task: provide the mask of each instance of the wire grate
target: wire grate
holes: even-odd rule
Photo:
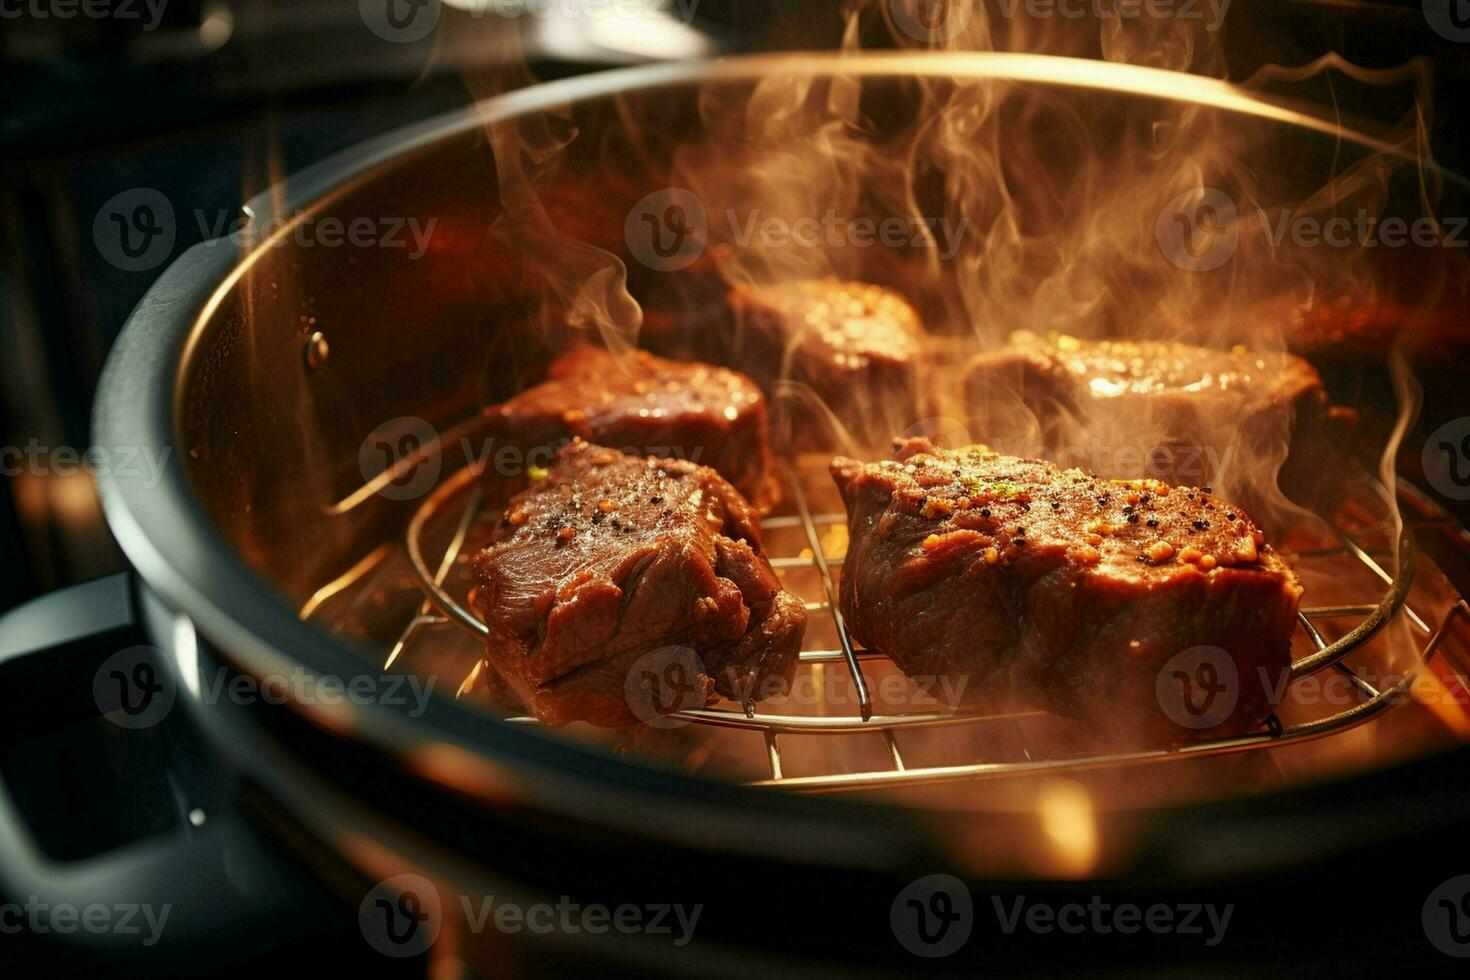
[[[1310,651],[1292,664],[1292,682],[1328,669],[1342,675],[1357,694],[1359,703],[1326,717],[1285,727],[1273,716],[1261,731],[1198,741],[1166,749],[1050,757],[1033,752],[1026,726],[1049,717],[1045,712],[978,713],[963,710],[876,712],[863,664],[883,657],[853,645],[838,610],[833,570],[841,567],[843,557],[826,553],[820,529],[847,523],[844,515],[811,511],[806,488],[793,466],[790,475],[792,512],[762,521],[766,533],[798,529],[806,546],[799,554],[776,554],[770,558],[776,570],[813,572],[820,582],[822,598],[805,603],[810,614],[827,616],[838,641],[834,647],[802,650],[801,669],[814,670],[841,663],[855,692],[856,711],[845,714],[802,715],[763,712],[750,705],[679,711],[678,717],[703,725],[760,732],[764,738],[769,776],[753,784],[813,792],[850,790],[1034,774],[1075,772],[1250,750],[1319,738],[1360,725],[1405,699],[1413,676],[1380,690],[1342,661],[1400,614],[1424,643],[1419,656],[1424,664],[1436,655],[1456,616],[1470,619],[1470,607],[1460,600],[1434,629],[1407,602],[1414,566],[1413,535],[1406,525],[1400,536],[1397,578],[1355,537],[1373,529],[1334,528],[1339,546],[1302,555],[1304,561],[1352,560],[1384,586],[1372,601],[1302,607],[1297,619]],[[412,517],[406,535],[407,555],[425,597],[390,650],[389,665],[411,644],[438,630],[462,628],[485,640],[489,630],[446,588],[446,578],[468,543],[470,528],[482,517],[484,501],[475,472],[462,469],[433,492]],[[950,765],[912,765],[905,759],[898,736],[901,732],[954,726],[984,727],[1008,733],[1020,757],[1003,761],[967,760]],[[781,759],[783,735],[881,735],[890,767],[789,776]],[[447,545],[433,562],[425,552],[426,527],[455,514]],[[1323,623],[1353,621],[1337,640],[1327,640]],[[535,725],[535,719],[520,717],[510,721]]]

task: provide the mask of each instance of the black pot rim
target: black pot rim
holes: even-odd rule
[[[884,861],[884,854],[914,853],[914,848],[893,846],[903,837],[923,851],[924,828],[911,812],[871,802],[832,801],[757,790],[647,768],[501,721],[446,698],[432,698],[419,719],[393,706],[289,705],[318,726],[364,740],[414,773],[489,804],[510,799],[552,812],[587,815],[640,836],[683,842],[717,840],[724,849],[855,867]],[[539,85],[386,134],[306,169],[243,206],[256,219],[284,218],[317,207],[391,161],[428,151],[439,142],[496,120],[614,94],[716,80],[751,80],[777,72],[825,75],[975,77],[1203,103],[1348,139],[1382,152],[1404,156],[1399,148],[1218,81],[1145,68],[1030,55],[885,53],[858,57],[833,54],[768,55],[621,69]],[[156,487],[111,472],[99,475],[99,491],[109,525],[127,557],[152,590],[189,617],[238,670],[259,677],[303,669],[318,676],[350,677],[363,671],[362,656],[315,626],[301,620],[223,539],[195,495],[181,466],[171,466]],[[124,327],[102,373],[93,419],[94,441],[100,447],[161,449],[180,444],[178,419],[185,367],[222,297],[272,244],[267,241],[246,256],[204,243],[182,254],[149,290]]]

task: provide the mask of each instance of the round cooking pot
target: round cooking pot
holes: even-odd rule
[[[221,915],[252,915],[287,900],[269,883],[280,867],[306,867],[361,925],[362,948],[415,954],[444,968],[507,975],[590,968],[727,975],[910,971],[937,950],[909,934],[917,912],[939,929],[968,901],[975,922],[968,942],[932,963],[953,969],[1016,972],[1173,967],[1294,969],[1334,963],[1402,969],[1406,958],[1448,964],[1425,936],[1421,907],[1438,882],[1470,868],[1470,798],[1460,789],[1470,756],[1464,749],[1343,781],[1224,803],[1095,813],[1107,878],[996,880],[992,857],[1048,833],[1038,813],[988,811],[979,792],[962,808],[911,808],[880,800],[795,795],[680,775],[493,716],[441,689],[428,699],[217,698],[204,688],[222,669],[238,677],[383,678],[376,654],[298,615],[312,593],[403,533],[416,503],[365,489],[358,452],[373,429],[393,417],[421,417],[442,433],[527,382],[533,361],[510,337],[529,309],[535,258],[484,234],[502,207],[488,130],[568,107],[585,137],[571,142],[562,161],[568,183],[622,165],[611,199],[632,202],[662,186],[657,159],[613,159],[592,135],[612,128],[630,104],[674,130],[697,127],[696,92],[746,93],[756,81],[787,75],[862,79],[866,92],[909,92],[914,79],[959,79],[1043,90],[1105,114],[1176,101],[1262,134],[1284,168],[1313,169],[1338,155],[1393,151],[1370,138],[1217,82],[1116,65],[1010,55],[836,57],[799,55],[637,68],[557,82],[507,95],[375,140],[304,171],[243,206],[247,241],[206,242],[180,256],[146,295],[110,354],[95,406],[95,443],[113,450],[172,454],[159,482],[109,472],[99,486],[108,521],[137,577],[57,598],[29,622],[73,615],[78,639],[132,621],[161,659],[124,663],[125,675],[145,661],[172,685],[181,742],[217,775],[205,820],[250,838],[154,842],[119,865],[96,861],[60,870],[2,813],[10,886],[54,896],[113,892],[174,897],[179,933],[206,943]],[[1001,929],[996,909],[1097,902],[1235,908],[1224,939],[1208,946],[1193,932]],[[485,896],[499,903],[701,907],[693,932],[475,927]],[[292,232],[304,223],[363,215],[438,217],[431,250],[324,248]],[[10,641],[12,661],[49,646],[44,663],[77,666],[38,671],[34,682],[86,684],[122,644]],[[383,938],[394,913],[435,927],[400,951]]]

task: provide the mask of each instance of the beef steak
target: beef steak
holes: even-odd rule
[[[881,286],[832,278],[802,279],[761,286],[736,285],[728,288],[709,275],[704,284],[674,315],[651,311],[643,334],[652,348],[724,364],[748,374],[774,399],[780,382],[794,381],[814,394],[860,446],[878,447],[917,419],[925,335],[918,314],[901,295]],[[797,401],[791,443],[797,449],[831,449],[840,444],[819,408]]]
[[[1300,589],[1292,572],[1245,512],[1201,490],[1148,480],[1112,481],[1038,461],[1001,455],[979,446],[952,451],[912,438],[879,464],[839,458],[830,467],[848,511],[850,541],[841,576],[840,607],[854,639],[891,657],[910,677],[949,677],[965,703],[1004,708],[1042,707],[1124,740],[1173,740],[1199,730],[1239,731],[1267,718],[1286,675]]]
[[[630,693],[640,671],[688,670],[684,680],[695,696],[681,707],[704,706],[717,693],[739,700],[753,700],[786,690],[797,662],[806,619],[804,603],[782,590],[764,553],[755,511],[715,470],[686,461],[630,456],[577,439],[562,448],[547,476],[513,499],[495,529],[492,543],[477,556],[474,608],[490,629],[486,659],[539,719],[554,726],[577,720],[615,727],[650,721]],[[669,647],[685,652],[649,666],[645,658]]]
[[[760,510],[768,509],[777,499],[777,485],[772,476],[764,394],[750,379],[736,372],[705,364],[670,361],[639,350],[620,357],[598,347],[583,344],[559,356],[549,367],[544,381],[485,411],[489,435],[496,440],[488,459],[494,471],[495,447],[514,446],[521,458],[549,463],[553,449],[574,436],[636,455],[679,458],[709,466],[721,474]]]
[[[1207,348],[1178,342],[1083,340],[1059,333],[1044,337],[1021,330],[1006,346],[979,354],[969,363],[964,384],[974,432],[982,441],[1026,454],[1040,454],[1111,477],[1150,477],[1185,483],[1217,484],[1254,505],[1253,492],[1277,473],[1260,473],[1260,464],[1269,459],[1284,468],[1284,482],[1293,489],[1305,489],[1322,468],[1333,465],[1331,430],[1337,423],[1319,375],[1306,361],[1289,353]]]

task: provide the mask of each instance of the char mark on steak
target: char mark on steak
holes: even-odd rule
[[[1114,481],[976,447],[948,451],[916,438],[899,444],[891,458],[875,464],[838,457],[830,468],[847,508],[850,540],[840,584],[840,609],[855,640],[886,655],[912,678],[948,677],[964,703],[999,709],[1042,707],[1119,741],[1176,741],[1203,732],[1244,731],[1267,719],[1286,679],[1300,588],[1291,570],[1241,509],[1199,489],[1148,480]]]
[[[576,439],[560,450],[548,476],[511,500],[488,546],[476,558],[475,610],[489,628],[487,660],[537,718],[553,726],[579,720],[613,728],[650,721],[633,693],[643,659],[672,647],[693,654],[657,662],[652,672],[675,663],[687,671],[682,707],[702,707],[719,695],[747,702],[786,691],[797,663],[806,618],[804,604],[781,588],[762,547],[757,515],[736,490],[712,469],[686,461],[635,457]]]
[[[635,455],[679,458],[712,467],[760,510],[769,510],[778,497],[768,440],[766,402],[761,390],[748,378],[733,371],[705,364],[677,362],[636,350],[621,358],[601,348],[583,344],[563,354],[550,364],[545,381],[486,411],[489,435],[495,440],[486,469],[496,476],[495,449],[504,445],[518,449],[518,458],[549,463],[553,450],[573,436]]]

